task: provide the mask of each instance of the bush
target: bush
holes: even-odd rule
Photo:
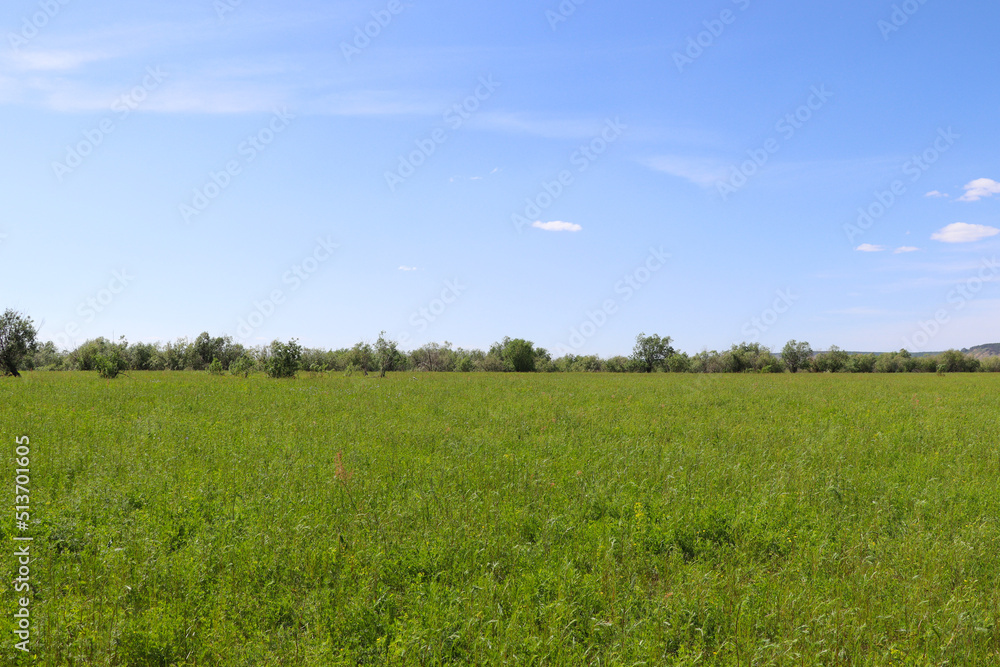
[[[302,349],[295,338],[286,343],[282,343],[276,340],[271,343],[269,356],[265,364],[265,369],[268,375],[273,378],[294,378],[301,366]]]
[[[679,373],[683,373],[690,372],[692,367],[692,360],[684,353],[676,353],[665,361],[670,372]]]
[[[221,375],[225,372],[222,364],[217,357],[213,357],[212,361],[209,365],[207,370],[210,374],[217,375]]]
[[[1000,372],[1000,357],[992,356],[980,360],[981,368],[982,372]]]
[[[509,372],[534,372],[536,368],[536,352],[532,342],[522,339],[513,339],[507,337],[492,346],[488,356],[498,358],[502,367],[498,370]]]
[[[124,371],[128,368],[127,362],[119,346],[112,346],[111,350],[106,354],[97,354],[94,358],[94,366],[100,377],[107,379],[115,379]]]
[[[629,372],[629,359],[623,356],[619,355],[610,358],[604,363],[604,368],[607,372],[618,373],[622,373]]]
[[[256,369],[256,362],[248,355],[245,354],[232,361],[229,368],[230,373],[235,376],[241,375],[245,378],[249,376]]]
[[[385,377],[386,373],[396,370],[403,364],[403,356],[399,353],[396,342],[385,338],[385,331],[381,331],[375,346],[374,351],[374,361],[381,377]]]

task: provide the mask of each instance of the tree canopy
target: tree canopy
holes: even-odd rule
[[[24,358],[37,350],[36,336],[37,332],[30,317],[25,316],[11,309],[7,309],[0,318],[0,365],[3,375],[12,375],[16,377],[20,377],[18,369]]]

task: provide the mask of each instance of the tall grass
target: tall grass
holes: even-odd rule
[[[32,446],[35,662],[16,656],[13,664],[80,665],[263,665],[450,664],[987,665],[1000,663],[1000,563],[996,555],[1000,509],[1000,422],[994,375],[811,375],[702,377],[683,375],[529,375],[391,374],[386,378],[320,376],[287,381],[190,373],[134,373],[110,383],[91,373],[35,373],[0,383],[0,437],[7,440],[12,481],[14,436],[30,435]],[[11,638],[14,593],[6,587],[0,633]],[[0,523],[4,544],[13,534],[12,513]],[[0,569],[14,573],[14,559],[5,557]]]

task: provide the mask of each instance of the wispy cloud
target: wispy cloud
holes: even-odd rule
[[[836,315],[863,316],[884,316],[893,314],[891,310],[882,309],[859,307],[854,307],[845,309],[826,311],[829,315]]]
[[[931,198],[947,198],[951,196],[947,193],[943,193],[937,190],[932,191],[928,192],[923,196]]]
[[[966,243],[979,241],[1000,234],[1000,229],[983,225],[958,222],[959,223],[953,223],[932,234],[931,239],[947,243]]]
[[[363,90],[328,94],[305,106],[305,111],[310,113],[343,116],[389,116],[412,115],[440,115],[446,104],[440,99],[432,99],[423,93],[391,91]]]
[[[884,246],[865,243],[866,244],[862,244],[855,248],[856,251],[865,252],[881,252],[886,249]]]
[[[893,252],[895,254],[901,254],[919,251],[919,248],[911,246],[903,246],[895,249]]]
[[[542,117],[526,113],[502,112],[480,112],[470,122],[470,126],[480,129],[535,136],[550,139],[588,139],[599,133],[604,121],[600,119],[591,119]]]
[[[8,71],[34,72],[45,71],[60,71],[75,70],[86,64],[115,58],[110,53],[93,51],[50,50],[48,51],[13,51],[0,56],[0,60]]]
[[[499,167],[495,168],[485,176],[454,176],[449,179],[449,182],[453,183],[461,181],[480,181],[485,179],[501,171]]]
[[[692,158],[677,156],[656,156],[642,161],[646,166],[652,169],[685,179],[697,185],[704,187],[710,187],[723,180],[727,177],[727,166],[719,161],[706,158]]]
[[[545,222],[537,221],[533,223],[532,227],[552,232],[578,232],[582,230],[582,227],[578,224],[560,221]]]
[[[1000,183],[988,178],[981,178],[972,181],[964,186],[965,193],[957,200],[964,202],[975,202],[981,199],[990,197],[996,194],[1000,194]]]
[[[398,267],[399,272],[400,271],[409,272],[419,270],[415,267],[413,267],[402,265]]]

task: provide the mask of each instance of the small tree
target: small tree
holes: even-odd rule
[[[374,368],[374,352],[370,344],[363,342],[359,342],[351,349],[347,355],[347,366],[353,366],[367,374],[368,370]]]
[[[397,342],[385,339],[385,331],[381,331],[375,345],[374,352],[374,360],[381,377],[385,377],[386,373],[394,370],[400,365],[401,359],[401,355],[397,348]]]
[[[672,338],[655,335],[646,336],[643,332],[636,337],[636,341],[631,359],[638,370],[642,372],[651,373],[659,367],[663,366],[665,361],[676,353],[670,345]]]
[[[128,362],[126,354],[127,344],[123,337],[118,344],[110,344],[106,352],[96,354],[94,358],[94,366],[100,377],[107,379],[115,379],[123,372],[128,369]]]
[[[295,339],[291,339],[287,344],[276,340],[271,343],[268,357],[265,364],[265,368],[268,375],[273,378],[294,378],[301,365],[302,348]]]
[[[534,349],[533,342],[522,339],[513,339],[507,337],[492,346],[488,356],[498,358],[502,364],[502,370],[517,372],[534,372],[536,368],[536,354]]]
[[[246,378],[254,371],[256,365],[254,360],[249,354],[244,354],[232,362],[229,369],[231,374],[235,376],[240,375]]]
[[[785,366],[790,372],[795,373],[799,370],[806,368],[813,353],[812,349],[808,342],[798,342],[794,339],[787,342],[782,351],[781,355],[784,362]]]
[[[849,358],[848,353],[842,350],[836,345],[831,345],[828,352],[819,355],[815,358],[813,365],[818,372],[840,372],[844,370],[848,364]]]
[[[0,374],[20,377],[18,370],[27,356],[37,351],[36,330],[30,317],[24,316],[9,308],[0,318]]]
[[[210,374],[217,375],[221,375],[225,372],[221,361],[215,356],[212,361],[209,365],[207,369]]]

